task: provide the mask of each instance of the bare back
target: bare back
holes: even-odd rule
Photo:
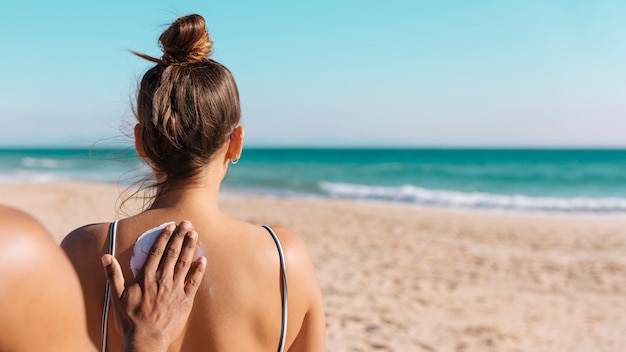
[[[233,219],[218,211],[179,211],[173,208],[147,211],[138,215],[122,220],[118,224],[116,249],[118,259],[127,277],[132,277],[130,262],[135,242],[141,233],[169,221],[191,220],[198,234],[204,253],[208,260],[206,274],[196,297],[195,304],[186,329],[170,350],[196,351],[200,350],[223,351],[277,351],[281,332],[281,270],[277,246],[266,229]],[[289,291],[289,308],[286,350],[324,350],[324,320],[321,298],[305,245],[294,233],[282,228],[274,228],[283,246],[286,257],[286,268]],[[109,223],[84,226],[74,231],[63,241],[62,245],[77,270],[83,288],[86,305],[89,334],[96,345],[100,345],[101,320],[104,302],[105,281],[101,271],[100,256],[108,251]],[[113,318],[109,322],[107,343],[111,350],[122,350],[122,339],[115,329]]]

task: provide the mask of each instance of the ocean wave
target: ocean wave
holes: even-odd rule
[[[54,173],[31,172],[23,171],[17,171],[13,172],[0,172],[0,183],[12,183],[16,182],[35,183],[53,183],[55,182],[71,180],[72,178],[62,174]]]
[[[0,171],[0,183],[50,183],[72,181],[115,183],[132,183],[132,179],[128,182],[127,182],[120,172],[113,171],[91,172],[80,172],[73,170],[62,172],[55,171],[47,172],[23,170],[16,170],[5,172]]]
[[[49,158],[41,158],[25,157],[21,159],[21,166],[28,168],[39,168],[50,169],[65,168],[69,168],[73,165],[72,161],[66,160],[57,159]]]
[[[404,202],[422,205],[460,208],[506,210],[539,211],[577,213],[614,213],[626,211],[626,198],[590,198],[578,197],[570,198],[548,197],[536,197],[521,195],[505,195],[475,192],[465,192],[446,190],[435,190],[422,188],[410,185],[406,185],[394,187],[390,186],[375,186],[343,183],[321,182],[320,189],[332,197],[351,199],[372,199]]]

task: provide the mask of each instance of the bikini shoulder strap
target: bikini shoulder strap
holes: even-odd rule
[[[108,325],[108,320],[110,301],[111,288],[107,279],[106,286],[104,304],[102,319],[101,333],[102,343],[101,351],[106,352],[107,333]],[[117,221],[111,223],[109,230],[109,249],[108,253],[115,256],[116,252],[116,243]]]
[[[273,239],[277,247],[279,255],[281,268],[282,278],[282,312],[281,335],[278,350],[279,352],[283,352],[286,338],[287,323],[288,313],[288,291],[285,260],[283,249],[277,235],[274,232],[269,226],[264,225],[263,227],[269,232]]]

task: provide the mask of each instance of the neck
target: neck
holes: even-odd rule
[[[217,208],[218,202],[219,189],[215,191],[215,190],[202,187],[187,186],[183,188],[178,187],[173,188],[164,194],[157,196],[150,208],[152,210],[156,209],[173,208],[181,210],[191,208],[195,208],[195,204],[200,204],[203,209]]]
[[[197,176],[192,179],[181,180],[172,184],[170,188],[164,193],[157,196],[149,209],[153,209],[174,208],[179,210],[192,209],[198,209],[196,205],[203,209],[207,210],[218,207],[220,187],[224,174],[208,167]]]

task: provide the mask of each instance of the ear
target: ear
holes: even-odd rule
[[[136,124],[134,128],[135,149],[139,157],[145,158],[146,156],[143,146],[142,132],[142,128],[141,124]]]
[[[242,152],[244,136],[245,131],[243,126],[239,125],[235,129],[232,134],[229,141],[228,149],[226,155],[227,160],[235,160],[240,158]]]

